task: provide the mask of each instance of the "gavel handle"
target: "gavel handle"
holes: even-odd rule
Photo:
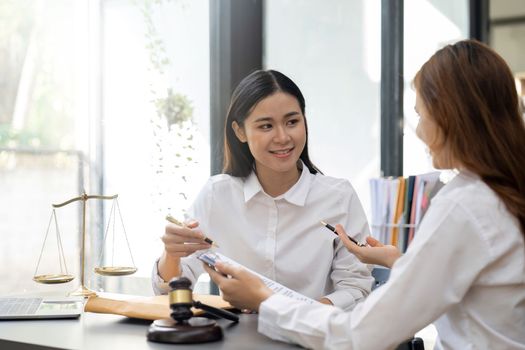
[[[239,320],[239,316],[231,312],[204,304],[198,301],[193,301],[193,306],[196,308],[201,309],[205,311],[218,317],[221,317],[229,320],[234,322],[238,322]]]

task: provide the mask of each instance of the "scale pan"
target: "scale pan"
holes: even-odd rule
[[[74,277],[73,275],[65,274],[46,274],[42,275],[39,275],[32,277],[35,282],[46,284],[55,284],[66,283],[71,281],[75,278]]]
[[[102,267],[97,267],[94,269],[96,273],[105,276],[118,276],[129,275],[134,273],[138,270],[137,269],[136,267],[131,267],[111,266],[106,266]]]

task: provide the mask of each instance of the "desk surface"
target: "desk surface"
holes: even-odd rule
[[[15,350],[28,349],[91,349],[102,350],[109,349],[113,350],[120,349],[132,350],[137,349],[173,349],[175,345],[149,342],[146,338],[147,329],[152,322],[143,320],[131,319],[116,315],[91,313],[87,312],[78,319],[48,320],[32,320],[0,321],[0,349],[11,349]],[[222,341],[190,345],[176,345],[176,349],[280,349],[298,348],[292,345],[271,340],[257,332],[257,315],[249,314],[241,314],[239,323],[235,324],[225,320],[217,320],[218,324],[223,328],[224,337]]]

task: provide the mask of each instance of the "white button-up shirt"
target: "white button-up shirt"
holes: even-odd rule
[[[369,294],[373,280],[369,268],[347,251],[335,234],[320,224],[320,220],[333,224],[340,223],[358,240],[364,242],[369,230],[366,217],[361,204],[354,190],[348,181],[318,174],[313,175],[305,165],[297,183],[285,193],[277,197],[271,197],[264,192],[254,172],[245,179],[222,174],[211,177],[188,212],[188,217],[199,221],[199,228],[220,246],[216,251],[263,275],[313,299],[328,298],[333,304],[345,309],[351,308]],[[203,271],[202,262],[192,256],[181,259],[182,274],[194,282]],[[153,275],[154,288],[157,294],[166,292],[158,275],[155,264]]]
[[[517,220],[506,209],[504,204],[490,188],[474,174],[461,173],[439,192],[421,223],[415,238],[405,255],[394,264],[389,281],[375,291],[362,303],[356,306],[352,312],[344,312],[336,308],[319,305],[305,305],[277,295],[272,296],[262,303],[259,312],[259,331],[275,339],[294,342],[310,348],[347,349],[390,349],[413,335],[419,330],[437,319],[435,325],[438,332],[436,349],[525,349],[525,250],[524,239]]]

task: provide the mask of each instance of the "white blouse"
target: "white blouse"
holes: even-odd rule
[[[188,212],[188,217],[199,221],[199,228],[221,247],[215,250],[263,275],[313,299],[328,298],[333,304],[345,309],[351,308],[369,294],[373,280],[368,266],[362,263],[346,250],[336,235],[321,225],[320,220],[333,224],[340,223],[347,227],[347,232],[363,243],[369,231],[366,217],[361,204],[354,190],[348,181],[318,174],[314,175],[304,166],[298,182],[283,195],[272,197],[265,193],[254,172],[245,179],[222,174],[211,177]],[[182,274],[194,282],[203,271],[202,262],[192,256],[181,259]],[[154,289],[157,294],[167,292],[157,272],[156,263],[153,272]]]
[[[460,173],[438,193],[421,223],[415,238],[405,255],[396,261],[391,271],[390,279],[350,312],[323,305],[305,305],[277,295],[272,296],[262,303],[259,312],[259,331],[272,338],[297,343],[310,348],[349,349],[391,349],[433,321],[438,332],[436,349],[525,349],[525,244],[517,219],[508,212],[503,203],[491,189],[474,174]]]

